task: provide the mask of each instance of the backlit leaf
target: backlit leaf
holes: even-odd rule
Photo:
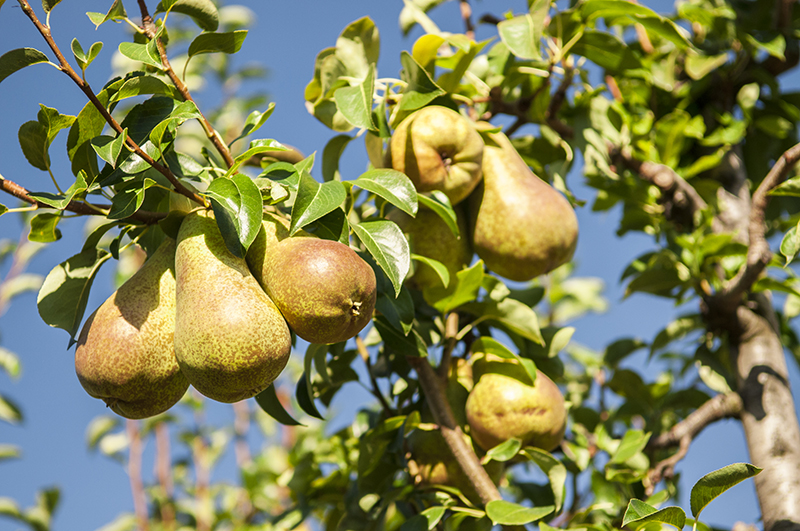
[[[274,111],[275,103],[271,102],[263,113],[257,110],[250,113],[245,121],[242,131],[236,138],[229,143],[229,148],[237,141],[259,130],[266,122]]]
[[[368,74],[359,84],[352,86],[339,88],[334,93],[334,98],[338,111],[354,126],[362,129],[377,130],[372,120],[372,109],[374,85],[374,65],[368,69]]]
[[[490,502],[486,506],[486,513],[494,525],[524,525],[538,520],[554,512],[555,508],[553,506],[527,507],[504,500],[495,500]]]
[[[529,14],[523,14],[510,19],[503,20],[497,24],[498,33],[503,43],[519,58],[524,59],[537,60],[541,58],[539,50],[539,41],[541,38],[542,26],[537,28],[533,16]]]

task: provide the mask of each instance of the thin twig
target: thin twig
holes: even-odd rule
[[[356,336],[356,345],[360,356],[367,366],[368,375],[372,389],[370,391],[379,401],[386,412],[392,413],[396,410],[391,406],[384,396],[379,387],[373,372],[370,355],[360,336]]]
[[[464,22],[465,28],[465,36],[471,40],[475,40],[475,29],[471,19],[472,11],[471,7],[469,4],[468,0],[460,0],[460,10],[462,18]]]
[[[706,427],[715,422],[727,418],[738,417],[742,411],[743,403],[739,394],[734,392],[719,394],[709,400],[668,431],[649,441],[647,448],[650,451],[678,446],[678,451],[674,454],[656,464],[650,472],[650,483],[648,487],[651,491],[660,480],[665,477],[672,477],[675,465],[685,456],[693,439]]]
[[[176,73],[170,63],[163,43],[159,37],[157,37],[157,32],[144,0],[138,0],[139,5],[142,17],[142,28],[146,36],[150,39],[155,39],[160,58],[162,63],[163,69],[185,101],[194,102],[200,116],[198,119],[207,137],[222,157],[229,168],[235,163],[229,148],[220,137],[203,113],[200,111],[186,85]]]
[[[444,346],[441,361],[437,371],[439,378],[443,380],[447,379],[449,373],[452,355],[454,349],[458,342],[457,338],[459,330],[459,318],[457,312],[451,312],[447,317],[445,323]]]
[[[0,176],[0,190],[9,194],[23,201],[40,208],[52,209],[53,207],[39,201],[29,195],[30,191],[14,182]],[[63,210],[82,215],[105,215],[104,211],[108,211],[112,207],[109,205],[99,205],[71,200]],[[154,224],[166,217],[165,213],[145,211],[137,211],[132,215],[124,219],[137,221],[146,224]]]
[[[796,144],[783,153],[753,194],[752,197],[748,230],[749,236],[749,244],[746,262],[736,275],[730,280],[717,296],[715,302],[728,307],[733,304],[737,304],[744,293],[749,290],[770,262],[772,254],[765,236],[766,227],[765,222],[765,213],[769,200],[769,193],[784,181],[800,158],[800,144]]]
[[[142,442],[139,430],[138,422],[133,420],[126,420],[126,429],[129,442],[129,449],[128,472],[132,493],[135,514],[138,525],[139,531],[146,531],[149,527],[149,523],[146,496],[143,485],[141,473],[142,459]]]
[[[429,407],[434,418],[435,423],[439,425],[440,431],[455,459],[475,489],[484,505],[492,501],[501,499],[499,491],[481,464],[473,449],[466,442],[464,433],[456,422],[451,408],[446,397],[443,384],[426,358],[416,357],[408,357],[409,364],[416,370]]]
[[[552,96],[545,115],[546,123],[564,139],[571,139],[574,135],[574,131],[572,127],[567,125],[558,118],[558,113],[566,99],[566,94],[572,83],[574,72],[573,68],[566,67],[563,79]]]
[[[27,0],[18,0],[23,11],[33,23],[57,58],[60,70],[73,80],[100,113],[106,121],[118,134],[122,134],[123,129],[98,98],[89,85],[70,65],[53,39],[50,28],[40,22]],[[170,169],[155,160],[145,152],[141,148],[129,135],[126,140],[129,148],[152,167],[167,178],[178,192],[201,205],[206,206],[205,200],[199,195],[191,191],[182,184]]]

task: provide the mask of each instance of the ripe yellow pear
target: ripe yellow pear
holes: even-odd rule
[[[447,268],[452,283],[457,272],[469,265],[473,255],[469,239],[466,217],[461,208],[456,207],[455,211],[460,237],[456,237],[441,217],[430,209],[421,208],[414,218],[399,210],[392,211],[386,218],[397,223],[409,240],[412,253],[439,261]],[[434,269],[420,261],[414,261],[414,274],[407,279],[408,285],[416,289],[423,289],[433,287],[444,287],[441,279]]]
[[[514,362],[505,361],[499,362],[489,361],[485,366],[475,365],[474,372],[479,377],[468,397],[466,404],[466,414],[471,436],[480,447],[487,450],[511,438],[517,438],[526,446],[533,446],[550,452],[560,445],[566,429],[566,410],[564,398],[556,384],[539,370],[533,385],[524,369]]]
[[[477,185],[481,177],[481,163],[483,151],[483,141],[472,122],[455,111],[443,106],[427,106],[411,114],[400,123],[392,136],[390,145],[392,168],[407,174],[419,192],[441,190],[447,195],[452,206],[464,200]]]
[[[488,269],[510,280],[527,281],[549,272],[570,260],[576,248],[578,232],[577,218],[569,202],[551,186],[533,173],[503,133],[491,133],[484,149],[482,168],[483,180],[470,197],[469,208],[473,247]]]
[[[348,246],[336,241],[313,238],[296,238],[292,237],[281,241],[271,246],[264,259],[262,286],[270,295],[297,336],[309,342],[326,344],[344,341],[353,337],[370,322],[377,297],[376,278],[371,266],[360,257]]]
[[[227,249],[211,211],[197,211],[186,216],[180,228],[175,260],[176,278],[176,297],[175,352],[182,371],[193,386],[205,396],[221,402],[234,402],[254,396],[270,385],[284,369],[291,351],[291,336],[287,325],[277,308],[250,272],[244,259],[236,257]]]
[[[189,384],[180,370],[174,354],[173,339],[176,306],[174,269],[175,241],[167,237],[145,264],[93,313],[86,321],[79,336],[75,356],[76,373],[80,382],[89,395],[104,400],[110,409],[121,416],[132,419],[146,418],[164,412],[180,400]]]

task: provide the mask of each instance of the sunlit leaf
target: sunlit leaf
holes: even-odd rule
[[[214,3],[210,0],[162,0],[158,5],[156,9],[156,13],[167,12],[176,12],[190,16],[199,27],[206,31],[216,31],[219,26],[219,13]]]
[[[486,506],[486,513],[494,525],[524,525],[538,520],[554,512],[554,506],[531,507],[525,507],[518,504],[503,500],[490,501]]]
[[[622,526],[624,527],[633,524],[643,524],[647,522],[656,522],[671,525],[682,531],[686,523],[686,516],[683,510],[678,507],[667,507],[660,510],[644,502],[637,499],[631,499],[624,515]]]
[[[28,66],[49,61],[46,55],[40,51],[32,48],[18,48],[5,53],[0,58],[0,83],[12,74]]]
[[[735,463],[727,466],[710,473],[702,477],[692,488],[690,496],[690,501],[692,514],[696,519],[702,510],[712,501],[726,491],[739,483],[760,473],[762,469],[748,463]]]
[[[400,228],[393,222],[386,220],[364,222],[352,225],[353,231],[367,249],[390,280],[395,290],[395,297],[399,294],[401,287],[410,267],[410,250],[407,241]]]
[[[349,181],[350,185],[367,190],[381,197],[403,211],[412,216],[416,215],[418,208],[418,197],[412,181],[404,173],[391,169],[374,169],[366,172],[353,181]]]

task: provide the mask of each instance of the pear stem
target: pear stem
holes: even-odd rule
[[[473,449],[467,444],[463,432],[456,422],[451,408],[446,398],[442,382],[427,359],[419,357],[408,357],[409,364],[416,370],[418,377],[434,419],[435,423],[439,425],[441,434],[455,459],[478,494],[484,506],[491,501],[500,500],[501,496],[497,488],[481,464]]]

